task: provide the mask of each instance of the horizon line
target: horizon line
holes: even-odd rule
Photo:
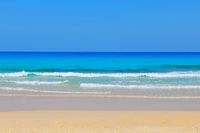
[[[200,51],[0,51],[0,53],[10,53],[12,52],[15,53],[13,52],[18,53],[200,53]]]

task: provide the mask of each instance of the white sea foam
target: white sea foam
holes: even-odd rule
[[[157,73],[88,73],[70,72],[29,72],[21,71],[23,72],[5,73],[0,73],[0,77],[19,77],[31,75],[42,76],[49,76],[66,77],[79,77],[86,78],[103,77],[119,78],[130,77],[144,77],[161,78],[174,78],[189,77],[187,78],[194,77],[200,77],[200,71],[196,71],[180,72],[175,72]]]
[[[28,85],[52,85],[65,84],[69,81],[66,80],[64,81],[11,81],[9,82],[13,82],[17,84]]]
[[[26,76],[30,73],[23,71],[22,72],[18,72],[6,73],[0,73],[0,77],[19,77]]]
[[[127,85],[111,84],[103,84],[87,83],[84,83],[80,84],[80,87],[85,88],[98,88],[102,89],[100,88],[116,89],[120,88],[125,89],[200,89],[200,85]]]
[[[99,77],[107,77],[116,78],[133,77],[144,77],[161,78],[172,78],[189,77],[200,77],[200,71],[193,72],[191,71],[189,72],[176,72],[160,73],[86,73],[70,72],[37,72],[33,73],[34,75],[43,76],[52,76],[69,77],[84,77],[88,78]]]
[[[0,90],[11,91],[15,91],[28,92],[41,93],[45,93],[60,94],[111,94],[111,92],[109,91],[100,91],[102,92],[98,91],[99,92],[91,91],[92,92],[82,91],[83,92],[79,91],[75,92],[71,91],[56,91],[42,90],[38,90],[25,88],[13,87],[0,87]]]

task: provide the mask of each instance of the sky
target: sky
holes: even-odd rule
[[[114,52],[196,52],[200,52],[200,0],[186,0],[70,0],[0,0],[0,51],[68,51],[73,52],[71,51]]]

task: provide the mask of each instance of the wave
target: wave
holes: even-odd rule
[[[69,81],[66,80],[64,81],[10,81],[8,82],[13,82],[17,84],[28,85],[52,85],[65,84]]]
[[[102,84],[86,83],[82,83],[81,82],[80,87],[85,88],[107,88],[114,89],[118,88],[131,89],[200,89],[200,85],[125,85],[109,84]]]
[[[76,77],[87,78],[104,77],[118,78],[131,77],[144,77],[161,78],[173,78],[190,77],[200,77],[200,71],[196,71],[178,72],[174,72],[156,73],[88,73],[70,72],[28,72],[22,71],[22,72],[4,73],[0,73],[0,77],[21,77],[33,75],[36,76],[48,76],[65,77]]]
[[[0,77],[19,77],[28,76],[29,73],[24,71],[20,71],[22,72],[18,72],[6,73],[0,73]]]
[[[88,92],[84,91],[83,92],[79,91],[75,92],[69,91],[55,91],[41,90],[29,89],[25,88],[13,87],[0,87],[0,90],[11,91],[17,91],[26,92],[41,93],[45,93],[60,94],[111,94],[111,92],[109,91],[93,92],[95,91]]]
[[[34,73],[35,75],[42,76],[53,76],[70,77],[81,77],[85,78],[84,77],[88,78],[97,77],[110,77],[115,78],[132,77],[147,77],[164,78],[181,77],[200,77],[200,71],[196,72],[177,72],[161,73],[77,73],[71,72],[61,73],[57,72],[51,73]]]

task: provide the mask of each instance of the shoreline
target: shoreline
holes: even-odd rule
[[[133,98],[138,99],[136,98],[149,99],[173,99],[171,100],[176,99],[200,99],[200,96],[153,96],[137,95],[120,95],[114,94],[110,95],[104,94],[106,95],[102,94],[0,94],[0,97],[22,97],[20,96],[25,97],[89,97],[106,98]]]
[[[86,111],[84,110],[99,111],[105,110],[118,111],[153,111],[200,111],[200,99],[163,99],[147,98],[119,97],[107,97],[85,96],[79,96],[75,95],[71,96],[26,96],[19,95],[17,96],[0,96],[0,112],[19,111],[43,110],[79,110]]]

